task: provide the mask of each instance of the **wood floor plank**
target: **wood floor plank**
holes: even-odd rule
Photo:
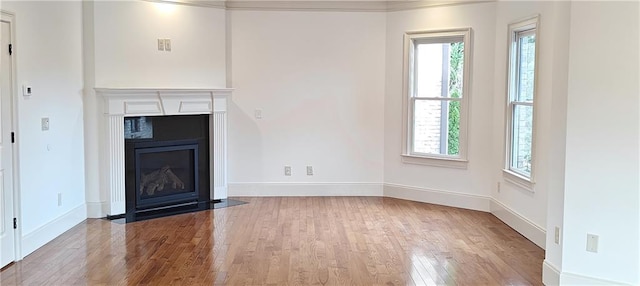
[[[124,224],[98,219],[88,219],[28,256],[0,272],[0,285],[506,285],[541,285],[543,250],[488,213],[389,198],[362,197],[246,197],[237,199],[249,202],[243,205]]]

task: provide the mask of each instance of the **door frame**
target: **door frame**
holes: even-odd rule
[[[12,132],[14,132],[18,135],[18,100],[17,79],[17,71],[16,58],[18,53],[16,50],[16,18],[15,13],[0,9],[0,20],[10,24],[11,35],[10,40],[13,48],[13,52],[11,57],[11,70],[12,74],[11,85],[11,120]],[[22,223],[21,218],[21,214],[19,174],[19,136],[16,137],[16,141],[12,145],[13,177],[13,217],[18,219],[18,226],[14,231],[14,245],[15,261],[23,260],[22,251],[22,234],[21,227]]]

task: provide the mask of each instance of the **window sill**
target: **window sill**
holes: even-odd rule
[[[458,158],[438,157],[430,157],[413,155],[401,154],[403,164],[404,163],[411,164],[426,165],[431,166],[452,168],[463,169],[467,169],[468,161],[463,159]]]
[[[526,177],[509,170],[505,169],[503,169],[503,177],[505,181],[523,189],[533,193],[536,191],[534,189],[535,183],[532,178],[528,178]]]

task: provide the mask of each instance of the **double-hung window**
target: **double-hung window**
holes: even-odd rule
[[[466,151],[468,98],[470,51],[470,29],[451,30],[426,32],[410,32],[405,34],[404,109],[405,119],[403,123],[403,162],[414,163],[462,168],[466,167]]]
[[[530,189],[533,182],[535,128],[534,112],[536,92],[536,80],[537,36],[538,16],[509,25],[508,81],[506,114],[507,120],[507,132],[505,172],[508,179],[514,179],[516,183],[520,183]]]

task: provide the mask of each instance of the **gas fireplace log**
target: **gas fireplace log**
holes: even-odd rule
[[[142,195],[146,191],[147,195],[153,195],[157,191],[163,191],[166,184],[171,184],[174,189],[184,189],[185,185],[183,181],[178,178],[171,170],[169,166],[165,166],[160,169],[152,172],[146,175],[144,174],[141,175],[140,193]]]

